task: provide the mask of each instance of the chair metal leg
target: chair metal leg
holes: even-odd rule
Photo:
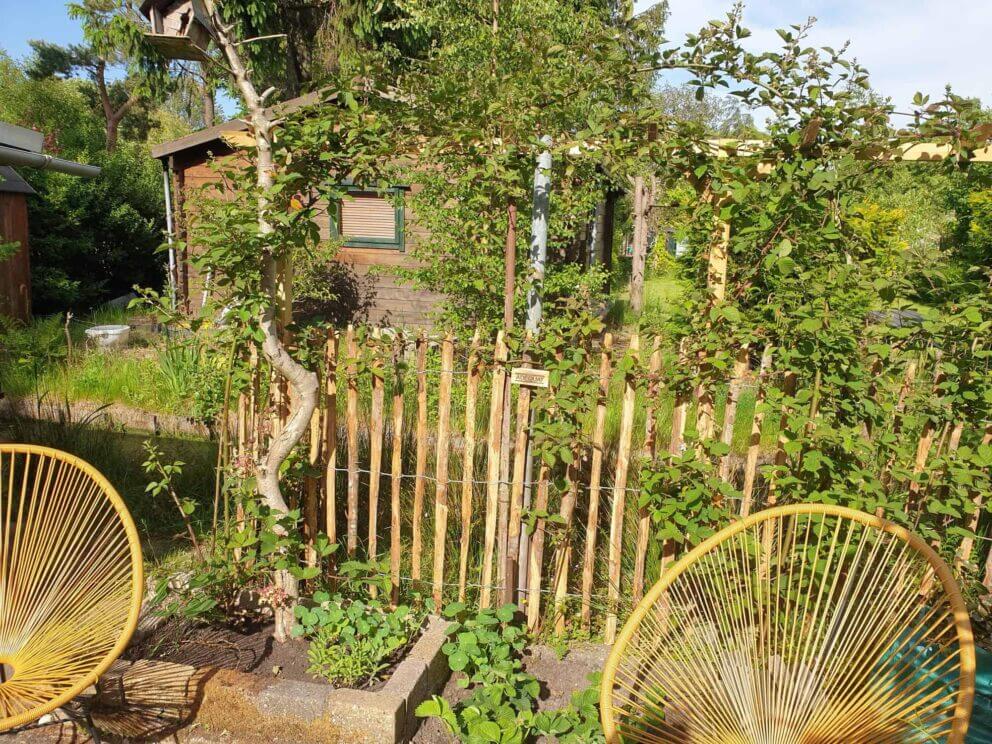
[[[85,699],[78,699],[69,704],[59,709],[70,720],[78,727],[84,728],[90,737],[93,744],[101,744],[102,741],[99,732],[92,719],[90,702]]]
[[[88,733],[93,744],[101,744],[101,739],[98,731],[93,722],[92,717],[87,710],[83,718],[82,722]]]

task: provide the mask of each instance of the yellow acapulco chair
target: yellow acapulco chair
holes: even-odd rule
[[[98,471],[79,458],[57,450],[32,445],[4,444],[0,446],[0,732],[24,726],[62,707],[74,721],[81,716],[66,705],[98,680],[125,648],[137,624],[142,600],[142,558],[138,535],[130,515],[118,493]],[[92,723],[86,714],[82,720],[93,735]]]
[[[921,537],[876,516],[840,507],[808,504],[772,508],[739,521],[710,537],[669,568],[629,617],[606,663],[601,688],[601,716],[607,742],[746,744],[883,744],[889,742],[964,742],[971,711],[975,684],[975,652],[968,612],[949,568]]]

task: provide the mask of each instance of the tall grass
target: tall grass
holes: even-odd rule
[[[0,329],[0,390],[12,397],[34,397],[70,401],[86,400],[101,403],[118,403],[165,413],[180,413],[186,408],[192,385],[183,373],[180,360],[166,355],[170,347],[161,355],[139,345],[124,349],[101,350],[88,346],[84,331],[93,324],[126,324],[128,317],[123,308],[105,307],[97,310],[84,321],[70,323],[71,353],[66,335],[63,315],[40,318],[27,325],[7,322]]]

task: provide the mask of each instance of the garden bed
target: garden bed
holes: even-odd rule
[[[207,667],[251,674],[266,679],[286,680],[332,686],[320,676],[309,673],[308,642],[299,638],[293,638],[281,643],[274,641],[272,624],[241,629],[214,625],[198,625],[171,619],[132,644],[125,656],[129,659],[165,662],[201,668]],[[352,686],[334,685],[337,688],[357,689],[374,692],[382,689],[430,624],[426,622],[420,631],[412,637],[410,647],[402,649],[372,680]]]
[[[409,741],[421,721],[413,714],[418,704],[443,687],[450,673],[442,651],[447,622],[430,616],[420,637],[377,689],[339,689],[326,683],[291,678],[287,663],[286,674],[263,673],[270,664],[291,657],[294,651],[267,648],[260,633],[242,634],[237,649],[220,649],[236,640],[229,632],[192,638],[188,648],[176,650],[190,655],[189,663],[142,659],[121,660],[102,678],[94,705],[94,720],[102,732],[127,739],[237,744],[273,743],[342,744],[349,743],[390,744]],[[68,724],[62,732],[58,726],[24,734],[25,741],[79,741],[80,732],[70,733]],[[199,654],[207,647],[213,655],[201,661]],[[151,634],[140,642],[139,651],[152,638]]]

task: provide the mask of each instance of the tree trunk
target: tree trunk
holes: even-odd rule
[[[105,121],[105,147],[108,152],[113,152],[117,143],[117,132],[119,121],[115,118],[106,83],[106,62],[102,59],[97,62],[94,77],[98,92]]]
[[[278,257],[270,251],[262,257],[262,290],[269,301],[259,315],[258,322],[263,334],[262,350],[274,370],[288,382],[292,390],[288,421],[272,441],[266,454],[256,466],[258,492],[273,513],[284,514],[289,510],[281,491],[279,479],[280,467],[307,430],[318,401],[318,378],[315,372],[308,370],[293,359],[281,341],[279,323],[280,309],[291,300],[280,292],[280,271]],[[266,217],[269,206],[267,193],[274,183],[275,168],[272,157],[273,123],[265,109],[265,95],[258,94],[227,26],[222,21],[211,0],[207,0],[219,43],[227,59],[249,114],[249,123],[256,142],[256,184],[258,188],[258,230],[261,235],[269,235],[275,230]],[[298,595],[298,581],[287,571],[279,571],[275,583],[285,591],[287,600],[283,606],[275,608],[275,639],[281,642],[287,640],[293,621],[293,606]]]
[[[632,267],[630,283],[630,308],[635,313],[640,313],[643,307],[643,297],[647,247],[647,196],[643,177],[637,175],[634,179],[633,192],[633,246]]]
[[[215,123],[216,112],[214,94],[213,88],[207,84],[204,84],[202,91],[203,119],[205,128],[213,127]]]
[[[106,149],[108,153],[114,152],[116,148],[118,140],[118,134],[119,120],[112,117],[106,121]]]

